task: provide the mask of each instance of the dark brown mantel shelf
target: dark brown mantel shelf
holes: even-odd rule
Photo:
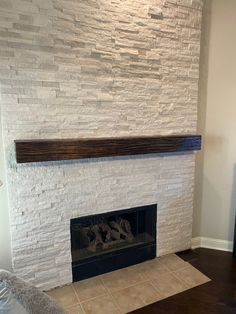
[[[107,138],[93,138],[67,139],[19,140],[15,140],[16,154],[16,158],[18,163],[38,162],[47,161],[78,159],[104,157],[133,155],[142,154],[165,153],[169,153],[189,151],[196,151],[201,149],[201,135],[172,135],[170,136],[153,136],[131,137],[125,137],[119,138],[115,137]]]

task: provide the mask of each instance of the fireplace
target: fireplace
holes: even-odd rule
[[[71,238],[72,267],[73,281],[77,281],[114,270],[142,262],[156,257],[156,234],[157,204],[139,207],[83,217],[72,219],[70,224]]]

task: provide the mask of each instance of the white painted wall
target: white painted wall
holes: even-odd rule
[[[224,1],[220,0],[206,1],[211,11],[211,15],[205,14],[204,34],[202,48],[199,105],[199,130],[204,136],[204,148],[202,154],[198,155],[197,166],[194,224],[193,237],[197,236],[232,241],[234,225],[236,205],[236,56],[236,39],[235,35],[236,25],[236,0],[230,0]]]
[[[3,186],[0,187],[0,269],[4,269],[11,270],[11,257],[10,242],[9,219],[8,203],[7,198],[6,184],[5,173],[5,168],[4,163],[2,134],[1,117],[1,110],[0,112],[0,179],[3,183]]]

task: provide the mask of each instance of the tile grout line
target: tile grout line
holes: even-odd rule
[[[148,305],[159,301],[159,299],[152,302],[153,301],[149,302],[145,302],[143,298],[142,299],[142,295],[140,295],[140,297],[142,301],[144,304],[144,306],[147,306]],[[149,280],[145,283],[152,285],[150,286],[154,288],[152,284],[151,281],[152,280]],[[154,289],[156,293],[157,292],[159,292],[155,289]],[[156,297],[155,298],[156,300]]]
[[[136,285],[145,283],[149,281],[151,279],[143,279],[133,284],[126,286],[125,286],[122,288],[115,289],[113,292],[118,292],[125,289],[136,286]],[[105,285],[105,284],[103,281],[104,287]],[[106,287],[105,288],[109,289]]]
[[[106,286],[104,282],[103,283],[102,275],[100,279],[103,286],[107,292],[111,297],[115,305],[118,310],[119,313],[122,314],[123,314],[121,310],[116,301],[116,300],[110,291]]]
[[[78,301],[83,313],[86,314],[86,313],[82,305],[78,295],[75,288],[73,283],[72,282],[72,287]]]
[[[103,297],[107,295],[107,293],[103,293],[103,294],[98,295],[94,297],[92,297],[88,299],[86,299],[82,301],[80,301],[81,304],[89,301],[92,301],[100,297]]]
[[[183,284],[185,284],[183,285],[187,288],[184,290],[182,291],[185,291],[191,289],[200,285],[202,284],[198,284],[194,286],[190,286],[183,280],[179,278],[173,273],[173,276],[179,281]]]
[[[188,265],[190,266],[199,272],[203,275],[209,280],[195,285],[193,286],[188,284],[184,279],[180,279],[177,275],[176,272],[179,271],[179,270],[176,271],[172,273],[175,278],[176,278],[187,286],[187,289],[191,289],[206,283],[210,281],[211,281],[211,279],[207,277],[204,273],[200,272],[200,271],[190,264]],[[179,269],[181,270],[189,268],[190,267],[186,267],[184,268]]]
[[[160,294],[160,293],[153,283],[153,280],[150,280],[150,282],[151,286],[155,289],[154,290]],[[161,298],[160,300],[164,299],[165,298]]]

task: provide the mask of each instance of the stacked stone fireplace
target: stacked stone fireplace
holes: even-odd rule
[[[1,105],[10,209],[10,220],[13,270],[17,274],[41,288],[46,289],[72,282],[70,221],[75,218],[153,204],[157,204],[156,243],[156,255],[158,256],[190,248],[191,240],[195,154],[191,153],[133,156],[66,161],[16,164],[14,140],[28,139],[79,138],[113,136],[159,135],[174,134],[196,134],[198,78],[202,0],[141,0],[115,1],[35,0],[8,0],[0,4],[1,25],[0,76]]]

